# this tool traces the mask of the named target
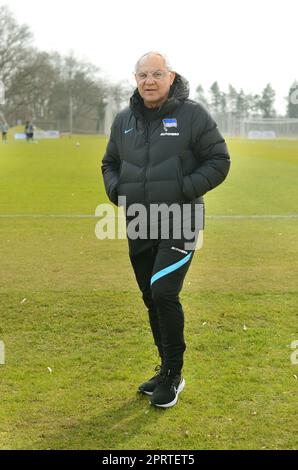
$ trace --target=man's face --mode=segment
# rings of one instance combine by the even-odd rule
[[[140,62],[139,67],[135,75],[139,92],[144,101],[145,106],[150,107],[158,107],[166,100],[169,93],[170,87],[173,82],[176,74],[167,70],[162,57],[158,55],[150,55],[152,56],[147,56]]]

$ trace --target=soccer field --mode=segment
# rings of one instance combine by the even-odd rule
[[[181,297],[185,313],[185,337],[187,345],[184,370],[186,386],[176,407],[166,410],[150,407],[148,398],[135,393],[139,384],[152,375],[157,360],[145,309],[129,263],[126,240],[98,240],[95,235],[96,218],[92,217],[98,204],[107,201],[100,170],[101,160],[106,143],[103,137],[75,136],[54,141],[41,141],[36,145],[10,141],[8,145],[0,145],[0,339],[5,345],[5,364],[0,366],[0,449],[297,449],[297,407],[298,365],[291,361],[291,343],[298,339],[297,323],[298,227],[298,141],[247,141],[235,139],[228,141],[232,162],[231,170],[226,182],[206,196],[206,223],[203,248],[196,253],[185,281]]]

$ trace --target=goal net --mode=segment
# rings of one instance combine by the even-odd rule
[[[290,119],[284,118],[282,119],[274,118],[250,119],[244,119],[241,123],[241,135],[247,137],[251,139],[261,139],[290,138],[294,139],[298,138],[298,119]]]

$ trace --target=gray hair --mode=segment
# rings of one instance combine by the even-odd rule
[[[173,70],[168,58],[166,55],[160,52],[156,51],[149,51],[141,56],[138,60],[135,66],[135,72],[137,72],[139,68],[139,66],[141,62],[145,57],[155,55],[159,55],[164,61],[165,66],[168,71],[172,71]]]

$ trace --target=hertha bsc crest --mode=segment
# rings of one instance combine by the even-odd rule
[[[167,128],[177,128],[177,119],[175,118],[167,118],[162,120],[165,132],[166,131],[169,129]]]

